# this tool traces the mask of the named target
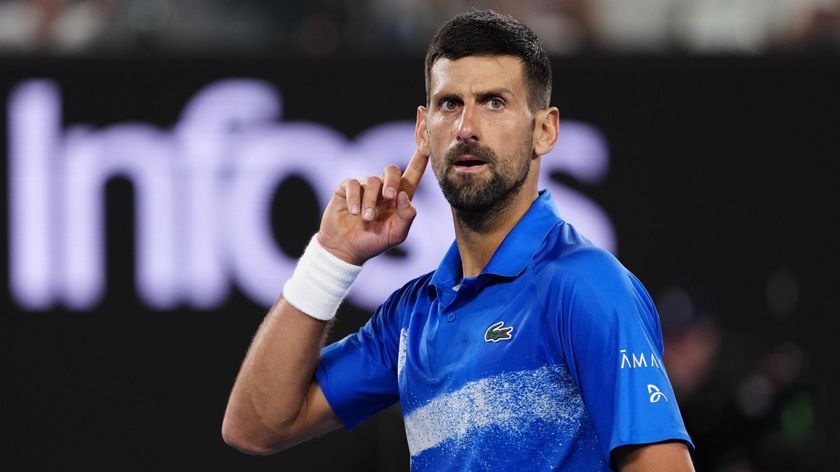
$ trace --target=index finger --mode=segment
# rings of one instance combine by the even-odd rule
[[[404,190],[408,194],[409,198],[412,198],[429,162],[429,155],[422,153],[418,148],[411,158],[402,177],[402,181],[401,190]]]

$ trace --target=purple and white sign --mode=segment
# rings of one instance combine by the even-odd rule
[[[37,80],[23,82],[14,89],[8,101],[9,145],[9,253],[11,294],[18,305],[28,310],[46,310],[58,303],[76,311],[94,308],[107,290],[105,269],[104,184],[116,175],[129,179],[135,188],[137,296],[152,309],[171,309],[182,305],[209,310],[225,302],[233,282],[258,304],[271,305],[296,263],[273,240],[270,215],[271,199],[278,184],[292,174],[307,180],[323,208],[343,177],[376,174],[387,164],[405,165],[414,150],[414,122],[388,122],[372,127],[351,141],[339,132],[319,123],[282,121],[281,95],[271,85],[257,80],[237,79],[212,83],[201,90],[185,105],[179,122],[169,130],[143,123],[117,123],[95,130],[78,124],[62,127],[61,92],[53,81]],[[598,184],[610,167],[606,142],[598,130],[583,122],[563,121],[557,147],[542,159],[541,186],[550,188],[565,218],[601,247],[616,251],[614,227],[603,209],[586,196],[549,178],[552,173],[563,172],[587,184]],[[414,197],[419,216],[403,248],[406,258],[379,257],[369,262],[349,296],[354,304],[372,309],[410,277],[432,270],[453,239],[449,209],[430,172]],[[295,220],[282,223],[294,229]]]

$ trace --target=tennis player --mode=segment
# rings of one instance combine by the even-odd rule
[[[322,217],[320,227],[254,338],[231,393],[222,429],[224,439],[239,450],[267,455],[340,427],[352,428],[393,403],[400,401],[413,471],[458,470],[693,471],[689,450],[693,448],[662,361],[663,341],[657,312],[643,285],[609,253],[593,245],[559,214],[548,191],[538,189],[540,159],[554,147],[558,134],[558,109],[549,105],[552,79],[549,60],[536,35],[513,18],[488,11],[471,11],[451,19],[434,36],[425,61],[427,102],[416,111],[416,151],[404,172],[392,165],[364,180],[348,179],[339,184]],[[435,271],[411,280],[391,295],[358,332],[323,348],[328,325],[365,262],[404,241],[416,214],[411,200],[429,162],[452,211],[456,239]]]

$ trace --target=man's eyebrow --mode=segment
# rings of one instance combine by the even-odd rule
[[[472,95],[480,100],[482,100],[498,96],[511,96],[515,95],[513,91],[505,87],[502,87],[475,92]],[[432,95],[432,100],[437,101],[444,99],[456,99],[461,100],[461,94],[449,91],[441,91]]]
[[[481,100],[485,100],[489,98],[500,96],[514,96],[515,94],[511,90],[507,88],[501,87],[502,88],[488,89],[490,90],[476,92],[472,95]]]
[[[459,94],[447,91],[443,93],[443,91],[432,95],[432,100],[437,102],[446,99],[462,100]]]

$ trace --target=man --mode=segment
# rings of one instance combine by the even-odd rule
[[[269,454],[344,425],[349,429],[396,401],[401,402],[413,470],[668,470],[693,470],[688,450],[690,443],[662,362],[662,336],[656,311],[642,284],[608,253],[592,245],[559,217],[547,191],[537,192],[540,158],[554,147],[558,132],[558,109],[549,106],[551,75],[549,60],[534,34],[514,19],[488,11],[474,11],[451,19],[435,36],[426,57],[427,105],[417,109],[416,151],[403,174],[396,166],[387,166],[380,176],[342,181],[325,210],[320,228],[254,339],[232,391],[223,426],[223,437],[232,446],[257,454]],[[456,239],[438,269],[406,284],[379,307],[368,323],[356,334],[321,350],[327,326],[364,262],[405,240],[416,212],[410,201],[430,158],[436,178],[452,208]]]

